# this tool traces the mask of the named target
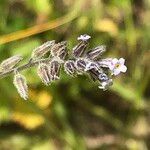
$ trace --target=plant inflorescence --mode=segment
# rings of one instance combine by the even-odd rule
[[[60,79],[60,70],[63,69],[69,75],[73,77],[80,75],[86,74],[90,76],[93,81],[97,81],[99,84],[98,88],[105,90],[109,88],[113,83],[112,77],[117,75],[121,72],[126,72],[127,68],[124,64],[126,59],[120,58],[121,59],[113,58],[108,58],[102,59],[102,54],[106,51],[106,47],[103,45],[98,46],[89,50],[88,49],[89,41],[91,37],[85,34],[77,38],[79,42],[77,44],[72,50],[70,55],[67,48],[67,41],[64,41],[56,43],[54,40],[46,42],[40,46],[34,49],[31,55],[29,62],[21,66],[16,66],[23,58],[19,55],[13,56],[3,61],[0,65],[0,79],[14,72],[14,84],[18,92],[23,99],[28,99],[28,88],[26,80],[24,76],[20,73],[21,71],[32,67],[37,65],[37,73],[40,78],[44,84],[48,86],[53,82]],[[49,52],[50,54],[47,58],[46,56]]]

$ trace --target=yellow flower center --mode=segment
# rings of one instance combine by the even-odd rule
[[[120,66],[120,64],[115,64],[115,68],[119,68]]]

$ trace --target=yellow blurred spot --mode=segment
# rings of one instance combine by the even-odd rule
[[[135,125],[134,123],[132,128],[131,128],[133,133],[138,136],[141,137],[139,136],[143,137],[145,136],[146,137],[149,133],[148,134],[149,128],[149,126],[147,121],[145,117],[139,117],[139,118],[135,123]]]
[[[40,126],[44,123],[44,118],[40,115],[36,114],[32,114],[19,112],[14,112],[12,115],[12,120],[18,123],[23,126],[27,129],[31,130],[36,128]]]
[[[42,115],[38,114],[34,111],[34,107],[30,106],[27,101],[27,103],[21,100],[19,102],[18,99],[14,102],[14,111],[12,112],[11,119],[21,125],[27,129],[31,130],[36,128],[44,124],[45,120]],[[31,89],[30,88],[29,93],[30,97],[34,104],[38,106],[41,109],[47,109],[50,104],[52,100],[52,97],[50,93],[46,91],[38,91]]]
[[[108,32],[111,36],[116,36],[118,33],[118,28],[116,24],[117,23],[115,23],[110,19],[105,18],[105,19],[97,21],[95,24],[95,29],[98,31],[104,32]]]
[[[49,108],[47,107],[51,104],[52,100],[52,96],[51,93],[46,91],[42,91],[38,92],[33,90],[30,90],[30,94],[29,94],[32,100],[37,104],[39,108],[44,109]]]
[[[50,104],[52,100],[52,96],[47,92],[45,91],[43,91],[38,94],[37,105],[42,109],[43,109],[47,108]]]
[[[147,150],[145,143],[142,141],[137,141],[133,139],[129,139],[126,141],[126,145],[129,150]]]

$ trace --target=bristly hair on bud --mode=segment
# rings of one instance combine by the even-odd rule
[[[65,62],[64,65],[64,69],[67,74],[71,76],[75,76],[76,74],[77,68],[76,70],[75,61],[73,60],[69,60]]]
[[[73,57],[76,58],[82,57],[84,53],[88,46],[88,42],[86,41],[81,41],[73,48],[72,53]]]
[[[55,59],[54,58],[51,62],[50,60],[49,67],[49,73],[52,81],[54,81],[60,79],[60,72],[61,66],[60,62]]]
[[[60,50],[57,57],[62,60],[66,60],[65,59],[68,54],[67,49],[64,49]]]
[[[83,74],[81,73],[85,72],[86,69],[89,62],[87,59],[83,58],[79,58],[75,61],[75,65],[77,69],[77,72],[78,70],[79,74]]]
[[[101,69],[97,63],[93,61],[87,59],[87,64],[85,70],[86,71],[93,69],[100,70],[101,70]]]
[[[108,67],[112,64],[112,60],[114,59],[110,58],[105,58],[107,59],[102,59],[99,61],[97,61],[97,64],[101,67],[106,68],[110,68]]]
[[[15,71],[14,79],[13,83],[17,89],[18,92],[21,97],[26,100],[28,99],[28,88],[26,80],[26,78],[17,71]]]
[[[34,49],[31,56],[32,59],[38,59],[42,57],[47,53],[50,51],[51,47],[55,44],[55,40],[51,40],[53,41],[48,41],[43,44],[40,46]]]
[[[53,45],[50,52],[51,52],[52,57],[60,57],[60,59],[64,59],[66,55],[67,51],[66,53],[67,45],[67,41],[64,41],[57,43]]]
[[[9,70],[13,68],[23,59],[22,56],[18,55],[14,55],[16,56],[13,56],[3,61],[2,62],[0,65],[0,72],[4,72]]]
[[[95,82],[96,81],[100,79],[98,79],[99,73],[99,71],[94,68],[93,68],[89,70],[88,69],[88,73],[93,81]]]
[[[99,57],[100,56],[106,51],[106,46],[102,45],[100,46],[98,46],[90,50],[86,53],[86,57],[92,60],[97,60]]]
[[[50,73],[49,72],[49,68],[48,64],[44,63],[39,63],[38,70],[37,68],[37,73],[40,78],[45,85],[49,85],[51,81]]]

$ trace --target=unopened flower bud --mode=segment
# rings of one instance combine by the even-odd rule
[[[3,61],[2,62],[0,65],[0,72],[7,71],[13,68],[14,67],[23,59],[22,56],[18,55],[14,55],[16,56],[13,56]]]
[[[92,60],[95,60],[99,58],[99,56],[101,56],[106,50],[106,46],[102,45],[100,46],[98,46],[90,50],[86,53],[86,57]]]
[[[99,71],[93,68],[94,69],[89,70],[88,73],[92,79],[94,81],[95,81],[99,80],[98,75],[99,77]]]
[[[101,82],[103,82],[109,80],[108,76],[104,73],[100,73],[98,77]]]
[[[54,57],[59,57],[61,59],[65,59],[65,58],[67,54],[67,41],[64,41],[54,44],[52,48],[51,49],[51,55]]]
[[[76,60],[75,65],[78,71],[81,72],[79,71],[84,72],[85,71],[87,64],[88,66],[88,61],[87,60],[83,58],[80,58]]]
[[[100,70],[101,70],[101,69],[96,62],[95,62],[88,60],[87,63],[85,70],[86,71],[93,69]]]
[[[57,57],[61,59],[61,60],[65,60],[66,56],[68,55],[67,50],[68,49],[64,49],[60,51],[59,52]]]
[[[15,86],[16,87],[18,92],[23,99],[27,100],[28,98],[28,88],[25,77],[18,72],[17,72],[14,77],[14,81],[13,82]]]
[[[53,39],[52,41],[48,41],[43,44],[42,45],[38,47],[33,50],[31,58],[34,59],[38,59],[42,57],[47,53],[49,52],[51,48],[55,43],[55,42]]]
[[[42,63],[40,63],[38,67],[37,72],[38,76],[40,77],[42,81],[45,85],[49,85],[50,81],[51,83],[51,78],[50,77],[48,64]]]
[[[52,81],[57,80],[60,78],[60,73],[61,63],[60,65],[59,61],[55,60],[52,60],[49,65],[49,73],[51,77],[51,79]]]
[[[97,63],[100,67],[109,68],[112,62],[112,58],[105,58],[107,59],[102,59],[99,61],[97,61]]]
[[[69,60],[65,62],[64,67],[65,72],[70,75],[73,76],[76,74],[76,70],[77,70],[75,66],[75,61],[71,60]]]
[[[85,41],[81,41],[73,48],[73,52],[72,53],[75,58],[77,58],[83,56],[84,53],[88,45],[89,44]]]

